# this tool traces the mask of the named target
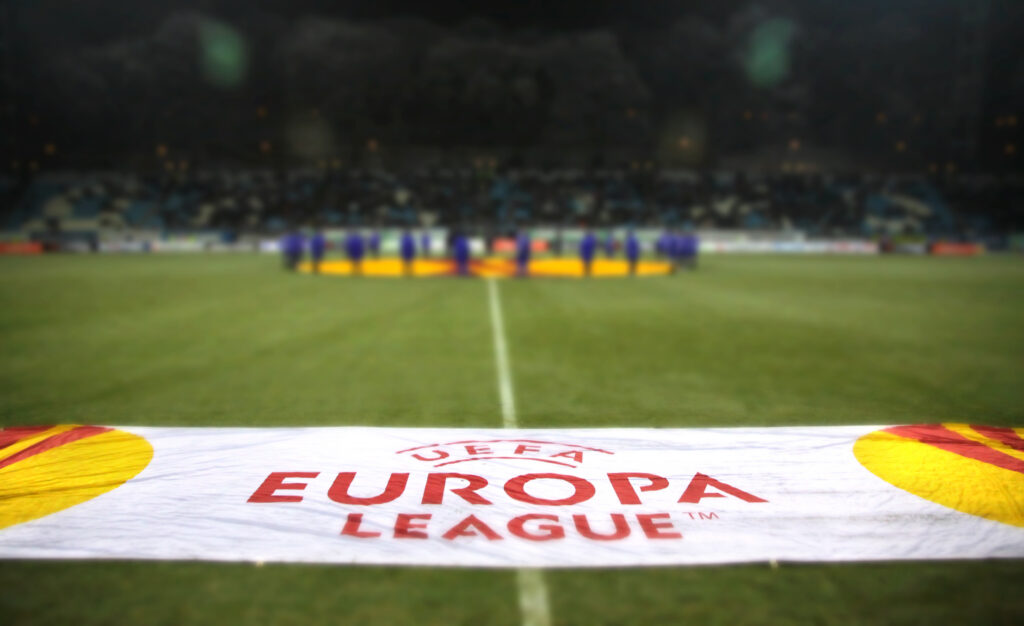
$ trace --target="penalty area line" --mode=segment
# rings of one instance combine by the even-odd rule
[[[512,379],[499,290],[496,279],[492,277],[487,279],[490,315],[493,337],[496,371],[503,424],[504,428],[518,428]],[[520,610],[523,626],[549,626],[551,622],[547,590],[542,570],[523,568],[516,571]]]

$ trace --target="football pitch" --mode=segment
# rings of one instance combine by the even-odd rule
[[[721,257],[704,257],[699,271],[652,278],[503,280],[498,283],[519,426],[527,428],[887,424],[953,421],[1024,427],[1024,258],[995,256],[964,259],[905,257]],[[274,257],[247,255],[56,256],[0,259],[0,426],[57,423],[182,426],[374,425],[374,426],[502,427],[487,281],[471,279],[369,279],[287,274]],[[0,562],[0,624],[309,624],[313,623],[520,624],[516,572],[487,570],[145,562]],[[548,571],[543,575],[555,624],[702,623],[1021,623],[1024,619],[1024,561],[801,565]]]

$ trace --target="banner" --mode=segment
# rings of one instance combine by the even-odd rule
[[[932,244],[929,250],[932,255],[939,256],[976,256],[984,253],[985,249],[983,245],[975,243],[937,242]]]
[[[879,245],[875,242],[864,240],[739,240],[731,241],[727,240],[709,241],[701,240],[700,249],[701,253],[744,253],[767,254],[836,254],[871,255],[879,253]]]
[[[518,430],[378,428],[186,428],[67,426],[0,429],[0,558],[179,559],[442,566],[531,567],[649,566],[769,561],[835,561],[1024,557],[1024,430],[959,424],[903,426],[665,429],[564,429]]]
[[[30,241],[0,241],[0,255],[36,255],[44,253],[42,243]]]

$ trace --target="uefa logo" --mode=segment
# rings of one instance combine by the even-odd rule
[[[860,438],[854,445],[854,455],[867,469],[890,484],[930,501],[962,512],[1016,526],[1024,525],[1024,429],[993,427],[955,423],[897,426],[873,432]]]
[[[109,427],[74,425],[13,427],[0,429],[0,529],[43,517],[85,502],[115,489],[142,471],[152,459],[153,449],[144,438]]]

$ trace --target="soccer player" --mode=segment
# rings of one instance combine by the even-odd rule
[[[523,230],[519,232],[516,242],[516,253],[517,275],[520,277],[527,277],[529,264],[531,255],[531,238],[527,231]]]
[[[346,242],[346,253],[351,263],[353,275],[361,275],[362,271],[362,261],[365,253],[363,236],[356,229],[352,229],[349,233]]]
[[[280,245],[283,256],[285,270],[295,271],[303,256],[303,236],[296,230],[292,230],[284,235]]]
[[[658,237],[656,244],[656,252],[658,256],[671,258],[673,249],[674,238],[670,231],[667,229]]]
[[[320,270],[320,265],[326,252],[326,241],[321,229],[316,229],[309,242],[310,256],[312,264],[312,270],[314,274],[319,274]]]
[[[638,262],[640,254],[640,245],[634,231],[630,230],[627,235],[625,242],[625,253],[629,266],[629,274],[635,277],[637,270]]]
[[[585,233],[581,241],[579,250],[583,268],[583,275],[589,277],[591,274],[591,268],[597,245],[596,236],[588,229]]]
[[[400,243],[400,253],[403,263],[403,271],[406,277],[413,275],[413,269],[416,252],[415,240],[413,235],[407,228],[403,233]]]
[[[672,267],[672,272],[675,273],[683,262],[684,257],[686,253],[685,247],[686,243],[684,235],[676,229],[667,233],[667,242],[666,246],[667,254]]]
[[[689,269],[694,271],[697,267],[698,256],[699,250],[699,240],[696,234],[690,231],[686,231],[681,237],[681,262]]]
[[[460,231],[455,234],[453,241],[453,255],[456,267],[456,273],[460,276],[469,276],[470,249],[468,238]]]

